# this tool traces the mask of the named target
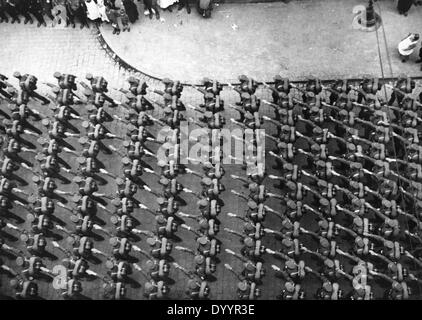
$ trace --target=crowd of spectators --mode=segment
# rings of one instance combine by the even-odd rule
[[[130,31],[130,25],[140,20],[140,12],[152,19],[154,15],[156,19],[160,19],[160,10],[172,12],[174,7],[181,11],[185,7],[189,15],[191,12],[191,4],[189,0],[145,0],[141,1],[127,0],[0,0],[0,22],[21,23],[22,19],[24,24],[37,22],[37,27],[46,26],[50,19],[52,25],[63,24],[76,28],[76,22],[79,22],[81,29],[85,27],[89,28],[91,24],[99,25],[103,23],[110,23],[113,27],[113,33],[118,34],[122,31]],[[213,5],[212,0],[197,0],[197,9],[199,14],[204,17],[210,18]]]

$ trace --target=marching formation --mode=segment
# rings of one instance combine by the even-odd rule
[[[304,84],[295,84],[277,75],[270,85],[241,75],[237,85],[225,85],[206,77],[200,86],[183,85],[178,81],[163,79],[157,88],[133,76],[127,78],[127,88],[111,89],[103,77],[89,74],[81,81],[71,74],[54,73],[55,83],[42,83],[51,94],[41,95],[37,87],[40,83],[34,75],[16,73],[17,87],[6,76],[0,75],[1,152],[0,205],[0,294],[9,298],[28,299],[48,298],[83,299],[202,299],[235,298],[242,300],[267,299],[295,300],[300,299],[351,300],[420,298],[422,278],[422,146],[420,142],[422,94],[417,82],[403,75],[392,85],[368,77],[357,83],[343,79],[324,83],[311,77]],[[204,101],[196,106],[184,101],[184,89],[197,91]],[[242,149],[233,156],[230,141],[241,142]],[[190,144],[199,145],[200,157],[186,148]],[[195,135],[185,129],[186,123],[195,128]]]

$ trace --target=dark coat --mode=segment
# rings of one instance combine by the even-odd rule
[[[124,6],[130,22],[133,23],[139,18],[139,15],[136,4],[131,0],[123,0],[123,4]]]
[[[29,10],[32,12],[42,12],[43,10],[41,2],[41,0],[28,0]]]
[[[403,12],[404,13],[408,11],[411,7],[414,1],[412,0],[398,0],[398,4],[397,7],[399,12]]]
[[[29,11],[29,2],[28,2],[24,0],[14,0],[10,2],[14,3],[16,5],[16,9],[22,13],[25,13]]]
[[[117,10],[116,10],[111,9],[106,11],[106,14],[109,20],[112,24],[118,24],[118,15]]]
[[[150,8],[158,5],[157,0],[143,0],[144,5],[148,8]]]
[[[79,6],[77,10],[75,12],[75,16],[77,16],[81,21],[82,22],[86,20],[87,18],[87,8],[85,2],[82,0],[79,1]]]
[[[44,12],[51,12],[51,11],[53,7],[52,1],[54,0],[42,0],[41,3]]]

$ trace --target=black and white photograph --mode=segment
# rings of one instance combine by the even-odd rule
[[[258,303],[272,301],[277,311],[290,300],[422,300],[422,0],[0,0],[0,300],[144,300],[137,306],[154,304],[148,300],[161,300],[154,308],[164,315],[206,319],[237,315],[259,315],[265,309]]]

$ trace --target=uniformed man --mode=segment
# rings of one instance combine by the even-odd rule
[[[49,104],[51,100],[49,100],[38,93],[34,90],[37,90],[37,83],[38,79],[35,76],[27,74],[22,75],[18,72],[14,72],[13,76],[19,80],[19,85],[22,91],[28,93],[28,95],[36,99],[40,100],[44,104]]]

